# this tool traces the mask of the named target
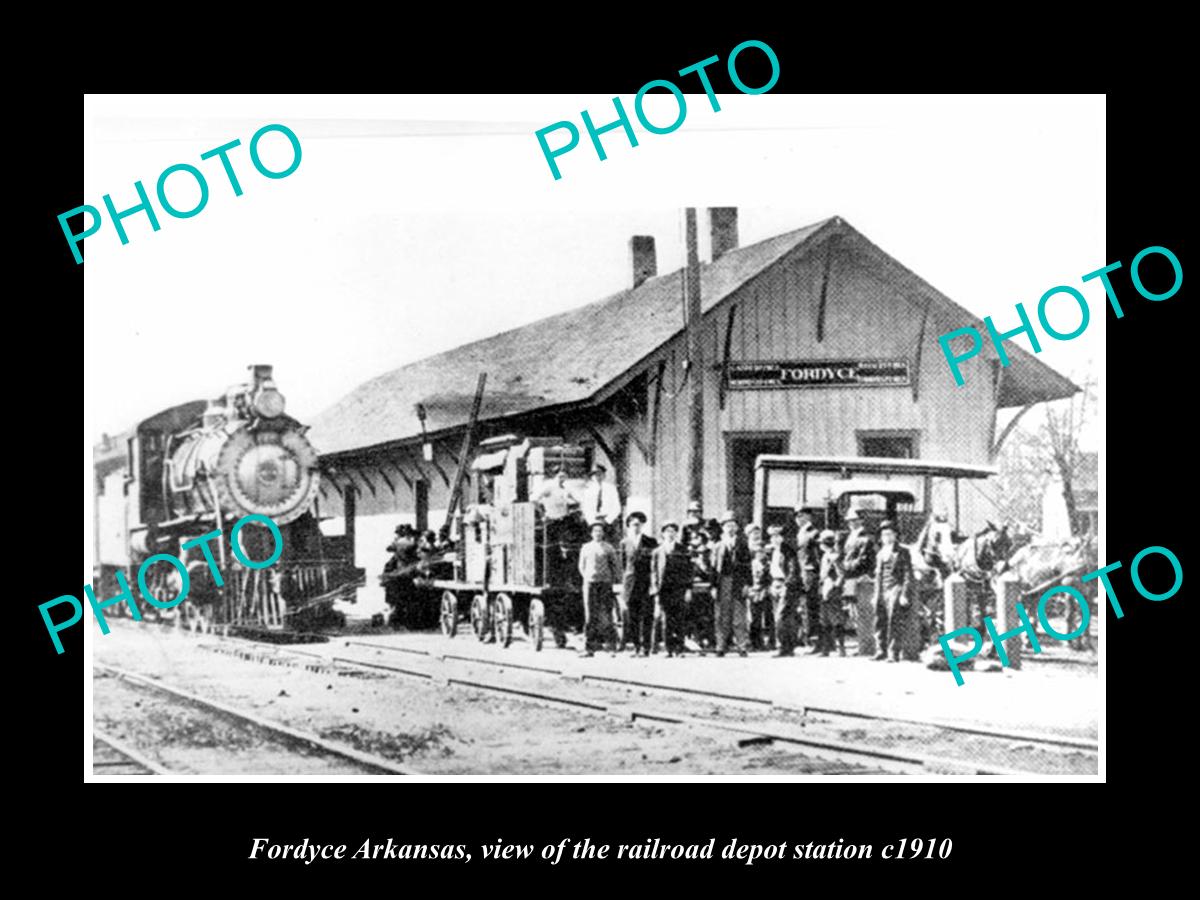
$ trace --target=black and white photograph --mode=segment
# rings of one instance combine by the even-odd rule
[[[719,104],[680,79],[686,103],[663,89],[615,105],[612,95],[86,95],[84,205],[63,223],[65,255],[83,251],[85,295],[85,556],[90,594],[43,609],[48,644],[81,629],[87,663],[85,781],[574,780],[1104,781],[1105,512],[1106,326],[1105,241],[1105,103],[1103,95],[805,95],[718,89]],[[1147,290],[1167,291],[1172,267],[1162,254],[1141,263]]]

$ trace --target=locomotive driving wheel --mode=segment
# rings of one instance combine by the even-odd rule
[[[493,627],[496,642],[506,648],[510,646],[513,634],[513,604],[511,599],[507,594],[501,593],[496,596],[494,605],[493,618]]]
[[[458,603],[457,596],[451,591],[447,590],[442,595],[440,615],[440,625],[442,633],[446,636],[452,638],[457,634],[457,613]]]
[[[490,631],[487,597],[483,594],[476,594],[472,600],[470,613],[472,629],[479,641],[485,641]]]
[[[542,600],[535,598],[530,603],[528,619],[528,633],[536,651],[541,651],[543,647],[545,620],[545,608]]]

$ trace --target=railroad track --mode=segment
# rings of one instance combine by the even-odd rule
[[[149,759],[123,742],[118,740],[102,730],[93,728],[93,775],[169,775],[175,774],[160,764]]]
[[[953,774],[1022,776],[1031,772],[969,760],[917,753],[858,742],[808,736],[799,728],[783,723],[737,722],[710,715],[691,715],[675,710],[589,700],[552,690],[534,689],[475,678],[471,678],[335,655],[331,662],[375,669],[446,685],[487,691],[624,719],[719,731],[739,735],[739,746],[752,746],[765,743],[779,743],[793,745],[845,765],[872,766],[893,774]],[[732,699],[733,695],[695,690],[688,692],[694,697],[721,701]],[[443,663],[452,660],[492,663],[487,661],[454,655],[437,657],[430,654],[427,659]],[[620,679],[583,676],[581,680],[612,683]],[[499,664],[501,668],[529,670],[534,667]],[[657,686],[627,680],[630,685],[652,688]]]
[[[1026,742],[1098,753],[1098,741],[1094,739],[1018,729],[1001,729],[935,719],[895,716],[817,705],[790,706],[775,703],[769,699],[678,685],[667,685],[630,678],[586,673],[573,675],[551,666],[540,666],[454,653],[435,654],[425,650],[346,639],[345,646],[356,646],[435,659],[460,661],[497,668],[525,670],[623,687],[650,690],[660,693],[705,698],[763,708],[772,708],[788,712],[854,720],[867,720],[933,728],[990,738]]]
[[[357,767],[373,774],[408,775],[422,774],[413,769],[386,758],[363,752],[353,748],[263,717],[255,713],[113,666],[96,663],[93,671],[119,680],[123,683],[144,691],[149,690],[169,697],[172,701],[196,708],[208,715],[218,716],[243,729],[267,734],[276,743],[288,748],[301,749],[307,755],[322,755]],[[105,752],[110,755],[114,752],[124,759],[123,765],[128,769],[135,767],[152,774],[177,774],[150,759],[129,744],[117,740],[103,731],[94,728],[94,739],[108,748]],[[135,771],[115,771],[117,764],[114,759],[113,770],[102,774],[140,774]],[[107,758],[102,764],[108,766]]]
[[[260,662],[279,664],[285,657],[298,657],[291,664],[316,670],[350,674],[355,670],[379,672],[448,687],[490,692],[535,703],[568,708],[633,722],[654,723],[733,734],[739,746],[782,744],[803,748],[842,768],[838,771],[871,770],[900,774],[962,774],[1023,776],[1039,772],[958,757],[923,753],[861,741],[841,740],[804,733],[804,723],[737,721],[711,715],[690,715],[679,710],[607,701],[541,685],[508,683],[453,671],[454,662],[506,670],[511,675],[556,676],[591,685],[612,688],[648,690],[704,702],[735,703],[762,710],[786,712],[816,722],[839,717],[958,731],[995,739],[1095,753],[1095,742],[1070,737],[991,729],[921,720],[871,716],[859,712],[811,707],[803,710],[773,706],[768,700],[599,675],[569,676],[559,669],[458,654],[436,654],[416,649],[349,640],[343,646],[368,648],[407,658],[387,662],[335,654],[331,656],[272,645]],[[255,655],[228,649],[224,651],[251,658]]]
[[[814,723],[834,727],[838,721],[874,727],[908,728],[936,735],[957,734],[972,745],[954,748],[979,753],[976,738],[992,743],[993,756],[1001,756],[995,742],[1017,742],[1021,747],[1092,757],[1098,752],[1097,742],[1085,738],[974,726],[951,722],[874,715],[860,711],[810,706],[802,708],[779,706],[761,698],[589,673],[569,673],[555,667],[456,653],[445,653],[344,638],[342,646],[376,651],[375,660],[340,654],[330,646],[324,654],[286,646],[208,635],[203,648],[262,663],[296,666],[325,674],[403,677],[442,687],[489,692],[517,700],[632,721],[723,733],[744,748],[775,744],[794,747],[826,761],[829,773],[982,774],[1021,776],[1047,773],[1036,766],[1017,768],[999,764],[998,759],[970,759],[957,754],[918,753],[889,741],[849,740],[814,734]],[[716,709],[690,715],[684,708],[688,703],[744,709],[752,716],[774,715],[785,721],[739,721]],[[635,691],[674,698],[665,708],[629,702],[628,697],[610,698],[607,694]],[[504,677],[499,680],[461,669],[465,667],[504,670]],[[904,736],[911,747],[914,734]]]

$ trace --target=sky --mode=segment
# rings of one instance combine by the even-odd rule
[[[101,208],[106,193],[119,210],[137,203],[133,182],[140,179],[151,196],[161,171],[184,162],[204,172],[210,191],[208,206],[189,219],[159,214],[161,230],[154,232],[142,213],[124,219],[130,242],[122,246],[109,219],[85,243],[85,448],[170,405],[219,394],[255,363],[271,363],[292,415],[307,420],[363,382],[404,363],[598,299],[629,285],[628,237],[644,233],[656,237],[660,275],[683,265],[682,207],[737,206],[742,245],[836,215],[962,306],[1014,328],[1018,300],[1034,315],[1038,298],[1053,285],[1073,285],[1088,297],[1094,316],[1083,336],[1068,342],[1044,340],[1040,360],[1078,381],[1104,365],[1104,289],[1080,278],[1110,261],[1105,258],[1105,109],[1103,97],[720,96],[721,112],[713,112],[703,95],[689,95],[684,125],[667,136],[638,131],[639,146],[631,148],[619,129],[603,137],[609,159],[600,162],[587,140],[557,160],[564,177],[553,180],[533,132],[550,124],[589,110],[598,124],[612,119],[612,96],[88,96],[85,100],[85,203]],[[302,143],[301,165],[287,178],[269,179],[257,174],[246,151],[253,132],[272,122],[289,126]],[[242,143],[229,154],[245,193],[236,198],[216,159],[201,161],[200,154],[237,138]],[[282,170],[292,158],[286,139],[271,133],[260,144],[265,165]],[[199,195],[186,173],[167,181],[172,203],[186,210]],[[674,99],[650,95],[646,109],[651,121],[668,122],[676,115]],[[1094,449],[1103,435],[1100,419],[1084,433],[1084,446]],[[1069,331],[1077,312],[1051,312],[1051,322]],[[701,212],[701,258],[709,254]]]

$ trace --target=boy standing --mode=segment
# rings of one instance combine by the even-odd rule
[[[692,584],[692,560],[687,550],[678,543],[679,529],[675,522],[666,522],[661,529],[662,542],[652,555],[651,592],[655,597],[663,619],[664,642],[668,658],[684,653],[683,630],[683,619],[686,593]]]
[[[622,574],[616,550],[605,539],[606,526],[603,520],[599,519],[591,524],[591,540],[580,548],[579,570],[582,577],[585,620],[585,647],[583,655],[591,658],[609,637],[612,631],[611,615],[614,597],[612,586],[621,580]]]
[[[751,618],[750,625],[750,641],[753,648],[757,650],[768,649],[773,651],[775,647],[775,637],[774,620],[770,590],[772,581],[770,572],[768,551],[763,542],[761,528],[756,522],[747,525],[745,530],[752,560],[751,567],[752,576],[748,594]]]
[[[784,657],[793,656],[798,634],[797,607],[799,596],[799,563],[796,549],[784,541],[783,528],[777,524],[767,528],[770,540],[769,569],[772,586],[771,591],[775,604],[774,615],[777,641],[779,649],[778,656]]]
[[[647,517],[640,511],[633,511],[626,517],[627,535],[621,542],[621,556],[623,563],[623,598],[627,620],[625,640],[633,643],[635,655],[649,657],[653,649],[654,627],[654,604],[650,596],[651,558],[657,544],[654,539],[642,533]]]
[[[827,529],[820,533],[819,541],[822,551],[820,570],[821,605],[819,646],[821,656],[828,656],[834,645],[835,637],[839,648],[839,656],[845,657],[843,618],[843,589],[845,577],[837,545],[836,534],[831,530]]]

